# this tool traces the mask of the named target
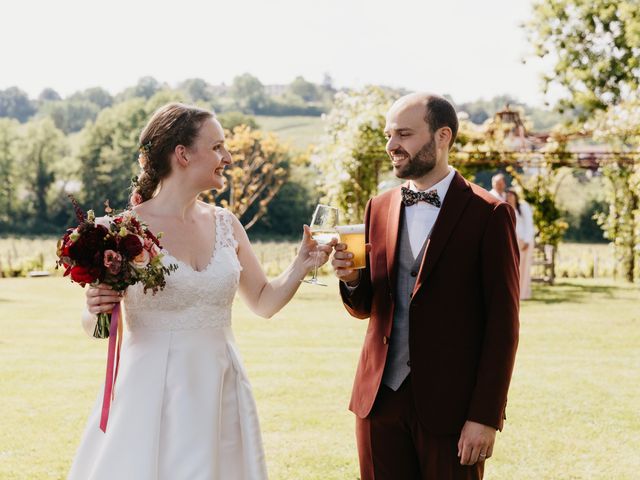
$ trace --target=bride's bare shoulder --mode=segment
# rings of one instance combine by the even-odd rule
[[[146,224],[151,227],[161,220],[153,208],[149,208],[149,206],[143,203],[138,205],[134,206],[130,209],[140,220]]]
[[[198,202],[202,209],[207,212],[214,216],[219,215],[223,216],[227,216],[231,218],[236,218],[234,214],[229,210],[223,207],[215,205],[216,204],[211,204],[198,200]]]
[[[146,203],[141,203],[141,204],[131,207],[130,210],[138,215],[147,215],[152,213],[151,211],[150,213],[148,206],[144,204]]]
[[[215,213],[216,210],[222,207],[218,207],[214,204],[210,204],[201,200],[197,200],[197,203],[202,209]]]

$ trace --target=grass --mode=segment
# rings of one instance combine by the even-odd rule
[[[615,264],[613,251],[613,247],[607,244],[595,244],[563,243],[559,246],[556,263],[556,276],[560,278],[592,278],[595,272],[596,278],[609,278],[613,276]],[[46,270],[54,271],[56,243],[57,239],[53,237],[39,237],[35,238],[17,237],[0,238],[0,271],[8,272],[12,267],[25,274],[32,268],[41,269],[41,265]],[[269,275],[277,275],[287,266],[295,254],[297,246],[296,242],[269,241],[253,242],[254,250]],[[323,271],[328,272],[328,266]]]
[[[521,340],[510,396],[505,431],[498,436],[494,457],[487,467],[486,479],[633,479],[640,470],[640,459],[636,449],[640,442],[639,382],[640,362],[640,289],[610,282],[563,281],[554,287],[535,286],[536,300],[525,302],[521,313]],[[258,404],[270,474],[272,479],[356,479],[358,475],[352,415],[347,409],[351,384],[366,324],[348,317],[338,300],[335,282],[329,276],[330,288],[303,285],[293,301],[270,322],[254,317],[240,301],[234,307],[234,327]],[[78,322],[83,297],[83,291],[62,278],[0,279],[0,409],[3,413],[0,431],[0,479],[64,479],[103,376],[106,343],[86,338]]]
[[[280,139],[288,142],[296,148],[305,152],[310,145],[317,145],[323,132],[324,125],[321,117],[301,116],[285,116],[281,117],[275,116],[256,116],[255,118],[261,130],[272,132],[276,133]]]
[[[61,275],[63,270],[55,271],[57,237],[45,237],[32,238],[22,237],[10,237],[0,238],[0,277],[2,272],[9,276],[9,271],[14,270],[22,274],[18,276],[26,276],[29,270],[36,269],[43,269]],[[276,276],[287,267],[297,252],[298,242],[266,241],[254,241],[252,245],[257,256],[268,275]],[[328,272],[330,267],[325,265],[324,271]]]

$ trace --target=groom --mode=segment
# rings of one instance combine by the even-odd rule
[[[337,245],[332,264],[340,281],[340,291],[344,305],[352,316],[369,320],[349,408],[356,414],[356,431],[362,480],[481,479],[485,462],[492,454],[496,431],[502,429],[509,385],[518,341],[518,254],[514,213],[510,206],[468,181],[448,165],[448,153],[458,130],[457,116],[450,102],[439,96],[420,93],[402,97],[391,107],[386,119],[387,150],[396,176],[409,182],[370,200],[365,211],[366,234],[370,249],[366,270],[354,270],[345,244]]]

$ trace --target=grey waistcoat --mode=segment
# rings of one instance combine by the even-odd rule
[[[409,359],[409,308],[411,297],[425,250],[427,242],[426,239],[416,259],[414,258],[411,248],[406,217],[403,213],[402,225],[399,234],[399,249],[397,259],[397,277],[395,295],[395,307],[391,334],[389,340],[389,347],[382,382],[393,390],[397,390],[410,372]]]

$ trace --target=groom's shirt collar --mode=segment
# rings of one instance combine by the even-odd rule
[[[431,187],[425,190],[419,190],[411,179],[409,182],[409,189],[415,192],[436,190],[441,202],[443,202],[456,171],[453,167],[449,166],[449,172],[446,177]],[[424,202],[420,202],[414,206],[438,208]]]

